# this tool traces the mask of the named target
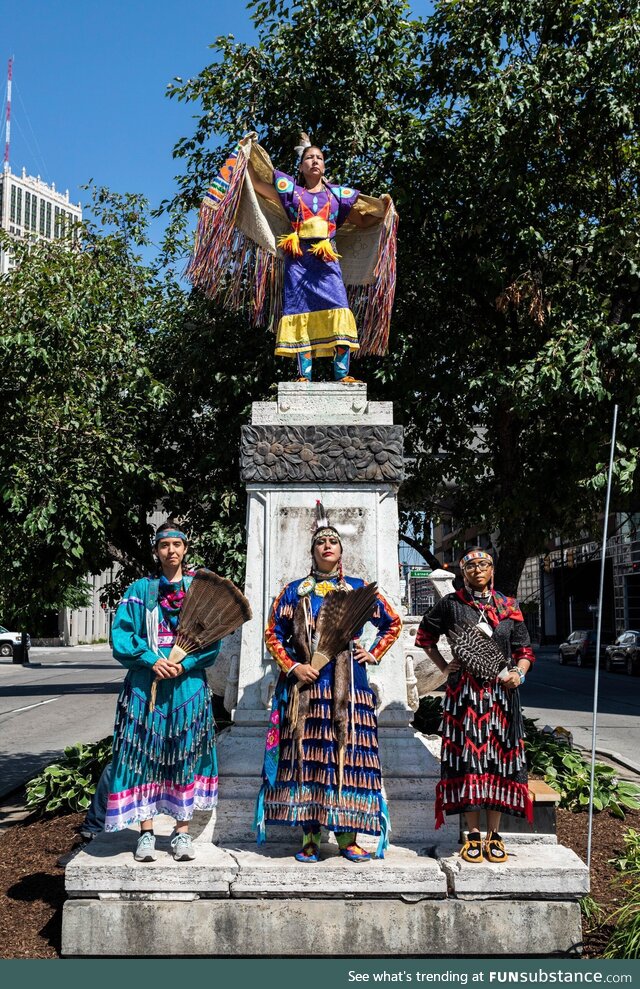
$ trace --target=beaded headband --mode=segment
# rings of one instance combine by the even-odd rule
[[[154,544],[157,545],[160,540],[168,538],[173,539],[177,538],[182,540],[186,543],[188,543],[188,538],[185,533],[178,529],[167,529],[156,533],[154,540]]]
[[[476,560],[486,560],[493,565],[493,559],[490,554],[482,550],[476,550],[470,552],[464,556],[460,562],[463,567],[469,562]]]
[[[316,531],[313,537],[312,546],[316,543],[318,539],[330,535],[336,537],[342,547],[342,542],[339,534],[337,530],[332,526],[326,526],[321,528]]]

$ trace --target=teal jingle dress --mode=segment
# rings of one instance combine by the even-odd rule
[[[106,814],[105,831],[117,831],[160,814],[168,814],[178,821],[190,821],[194,810],[210,810],[217,804],[218,779],[213,709],[205,669],[215,661],[221,647],[221,641],[185,657],[181,665],[184,671],[178,678],[158,680],[155,708],[150,710],[151,687],[156,677],[152,668],[158,658],[168,656],[176,638],[181,604],[194,575],[185,573],[181,582],[172,584],[164,578],[142,578],[127,589],[117,610],[112,628],[113,656],[129,670],[118,698],[113,743],[112,779]]]

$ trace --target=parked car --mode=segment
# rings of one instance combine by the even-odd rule
[[[569,635],[567,640],[559,645],[559,662],[563,665],[571,660],[575,660],[576,665],[580,667],[595,662],[597,633],[593,630],[577,630]]]
[[[618,667],[623,667],[628,675],[633,676],[640,674],[640,631],[628,630],[618,636],[615,643],[606,647],[605,654],[605,669],[609,672]]]
[[[0,625],[0,655],[5,657],[13,655],[14,647],[21,645],[22,637],[22,633],[18,632],[12,632]],[[29,635],[27,635],[27,649],[30,649],[31,644]]]

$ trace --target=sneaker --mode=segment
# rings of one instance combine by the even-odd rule
[[[191,836],[187,833],[177,833],[171,842],[171,847],[175,861],[194,860],[196,856]]]
[[[134,860],[141,862],[156,861],[155,838],[153,832],[146,831],[142,832],[138,840],[136,850],[134,854]]]

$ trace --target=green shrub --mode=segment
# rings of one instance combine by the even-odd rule
[[[640,874],[639,870],[634,870],[635,882],[630,882],[626,875],[618,877],[618,881],[625,879],[626,896],[622,906],[608,918],[608,922],[615,924],[614,931],[603,952],[603,958],[630,959],[638,959],[640,955]]]
[[[525,746],[529,772],[543,776],[546,783],[561,794],[560,807],[575,811],[588,809],[590,792],[590,773],[591,763],[568,745],[547,732],[540,731],[533,720],[525,718]],[[615,768],[596,762],[594,772],[594,794],[593,801],[594,811],[608,810],[615,817],[624,819],[627,809],[640,809],[640,788],[635,784],[618,779]]]
[[[539,729],[536,721],[525,717],[524,721],[525,727],[525,747],[527,763],[529,773],[545,777],[549,769],[553,767],[560,769],[562,765],[562,759],[570,749],[568,741],[561,741],[554,735]]]
[[[628,829],[624,836],[625,852],[623,856],[610,860],[622,874],[614,880],[622,889],[624,896],[622,904],[606,921],[610,924],[616,925],[603,953],[604,958],[636,959],[640,957],[640,833],[632,829]]]
[[[438,733],[442,717],[442,699],[438,697],[424,696],[420,701],[418,709],[415,713],[412,724],[415,729],[427,735]]]
[[[579,903],[582,915],[588,927],[591,929],[598,927],[602,922],[604,912],[603,907],[594,900],[589,894],[580,899]]]
[[[623,838],[625,848],[624,855],[608,860],[618,871],[627,873],[636,872],[640,873],[640,833],[633,829],[628,829]]]
[[[42,772],[27,783],[27,808],[42,813],[58,814],[88,809],[102,771],[112,758],[112,738],[110,736],[96,743],[88,744],[79,743],[65,748],[63,759],[45,768]]]

